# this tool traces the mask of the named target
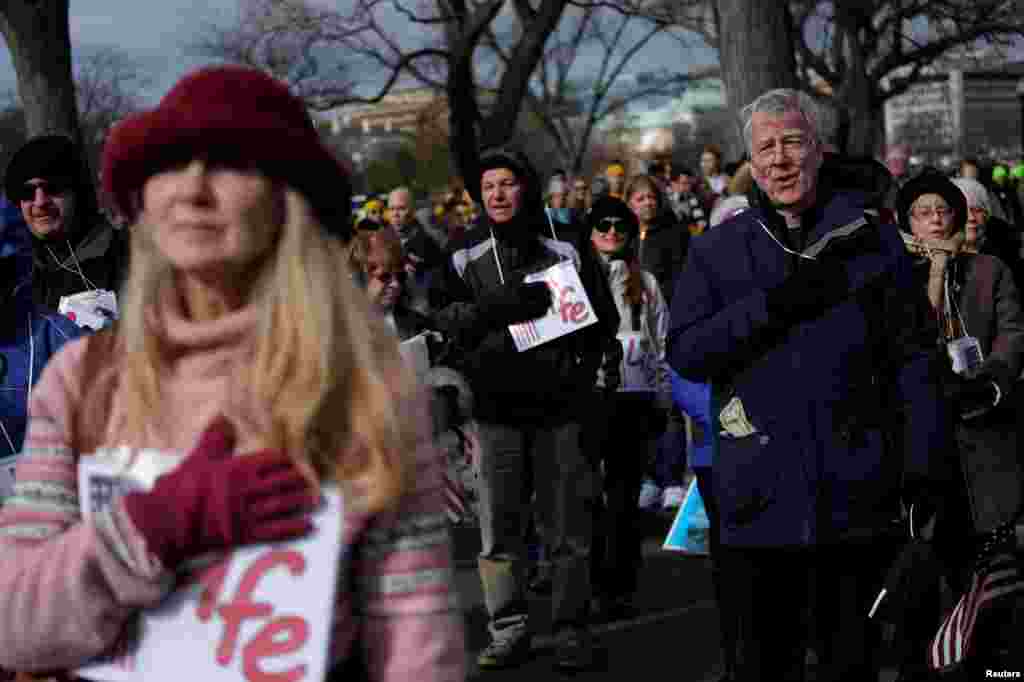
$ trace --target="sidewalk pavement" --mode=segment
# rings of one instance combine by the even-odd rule
[[[673,682],[714,682],[722,675],[718,630],[718,613],[714,603],[709,559],[662,551],[661,544],[671,524],[671,518],[663,515],[649,515],[645,522],[644,562],[633,614],[622,620],[597,626],[594,631],[603,654],[599,664],[593,671],[571,675],[578,682],[602,682],[657,679],[669,672]],[[480,547],[478,528],[456,527],[454,531],[457,585],[465,612],[469,679],[475,682],[506,682],[525,680],[532,682],[564,681],[568,676],[552,670],[554,648],[550,619],[550,599],[531,594],[530,612],[535,631],[532,659],[521,667],[499,671],[480,671],[475,664],[476,655],[487,645],[487,616],[475,560]],[[880,678],[880,682],[892,682],[897,675],[894,669],[886,669]],[[808,682],[815,682],[811,664]]]

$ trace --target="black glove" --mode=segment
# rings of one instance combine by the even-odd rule
[[[801,259],[799,269],[780,284],[767,290],[767,308],[769,313],[790,324],[812,319],[846,298],[849,292],[849,281],[845,266],[837,260],[829,259],[824,262]]]
[[[604,389],[608,392],[613,392],[618,390],[622,383],[621,369],[621,365],[624,353],[621,342],[616,338],[613,337],[605,341],[602,363],[602,369],[604,373]]]
[[[963,418],[968,419],[979,416],[996,405],[1000,398],[999,390],[994,382],[990,378],[983,376],[968,378],[953,374],[948,377],[943,392],[957,414]]]
[[[496,325],[508,325],[538,318],[546,313],[552,302],[551,290],[545,282],[510,284],[483,292],[478,301],[478,306],[482,314]]]

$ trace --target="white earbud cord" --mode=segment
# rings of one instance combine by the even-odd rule
[[[498,252],[498,248],[492,227],[490,233],[493,254],[498,270],[499,278],[502,285],[505,285],[505,280],[502,266]]]
[[[58,265],[59,268],[72,273],[78,275],[87,288],[95,290],[99,288],[85,275],[77,256],[69,241],[67,243],[75,268],[68,267],[65,263],[60,260],[52,250],[49,245],[44,245],[47,251]]]
[[[813,256],[809,256],[805,254],[794,251],[784,245],[771,231],[762,221],[758,219],[757,222],[771,238],[782,250],[791,255],[813,261],[817,259]]]

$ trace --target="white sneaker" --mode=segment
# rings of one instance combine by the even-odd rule
[[[650,510],[656,508],[662,501],[662,492],[661,488],[651,481],[644,481],[639,496],[638,507],[643,510]]]
[[[670,486],[665,489],[662,500],[662,509],[671,509],[680,507],[684,501],[685,495],[685,488],[681,486]]]

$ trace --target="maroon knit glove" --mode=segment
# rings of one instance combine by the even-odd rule
[[[313,527],[308,514],[317,502],[307,481],[284,453],[270,450],[233,457],[234,433],[231,425],[225,418],[218,418],[203,432],[196,447],[176,469],[158,478],[151,491],[130,493],[124,497],[125,509],[151,552],[161,560],[166,568],[174,569],[184,561],[211,551],[227,550],[241,545],[289,539],[309,532]]]

